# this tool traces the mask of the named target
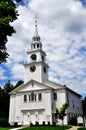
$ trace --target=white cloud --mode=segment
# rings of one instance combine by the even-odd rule
[[[26,58],[25,50],[30,49],[31,41],[31,39],[33,35],[34,31],[34,18],[33,20],[34,15],[38,15],[38,25],[39,33],[41,37],[43,45],[43,50],[45,50],[47,55],[47,60],[48,64],[50,67],[49,72],[49,76],[51,80],[57,81],[62,84],[66,84],[74,90],[81,93],[85,93],[86,89],[85,87],[86,81],[85,76],[86,78],[86,51],[82,49],[86,47],[86,19],[85,21],[86,15],[86,9],[82,7],[82,5],[79,1],[71,0],[60,0],[52,0],[54,1],[47,0],[47,3],[46,0],[31,0],[27,3],[29,4],[25,6],[20,5],[18,8],[20,14],[18,18],[13,24],[16,30],[16,34],[13,34],[13,36],[7,39],[9,39],[9,40],[7,44],[8,51],[10,55],[8,61],[9,62],[5,65],[10,69],[6,71],[8,71],[12,77],[11,77],[13,80],[18,79],[23,79],[23,68],[22,63]],[[2,76],[4,72],[3,70],[2,74]],[[27,2],[27,0],[23,2]],[[83,88],[81,91],[81,87]]]
[[[0,80],[8,78],[4,75],[5,71],[1,66],[0,68]]]

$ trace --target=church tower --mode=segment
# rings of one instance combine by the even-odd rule
[[[26,64],[24,64],[24,83],[25,83],[31,80],[32,79],[37,81],[41,83],[46,81],[47,79],[48,81],[48,69],[49,67],[46,63],[46,55],[44,51],[42,50],[42,46],[41,39],[38,33],[37,23],[37,19],[35,19],[35,32],[32,38],[31,48],[28,52],[27,50],[27,55]]]

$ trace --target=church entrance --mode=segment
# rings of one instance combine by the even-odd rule
[[[25,125],[29,125],[30,123],[30,121],[29,116],[27,112],[24,112],[23,115],[23,124]]]
[[[42,124],[44,120],[44,111],[42,110],[36,111],[32,110],[34,111],[29,111],[23,112],[23,125],[30,125],[30,123],[35,124],[36,122],[36,121],[40,123],[38,124]]]
[[[37,121],[35,112],[30,112],[30,122],[33,124],[35,124],[36,120]]]

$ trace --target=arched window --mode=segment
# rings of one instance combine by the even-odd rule
[[[27,100],[27,95],[24,95],[24,102],[28,101]]]
[[[34,101],[34,93],[32,91],[31,96],[31,101]]]
[[[42,99],[42,94],[40,92],[38,95],[38,100],[41,101]]]
[[[57,93],[55,91],[54,96],[54,100],[57,100]]]
[[[44,61],[44,56],[42,54],[42,61]]]
[[[39,48],[39,44],[37,44],[37,48]]]
[[[43,67],[44,73],[46,73],[46,69],[47,68]]]
[[[35,50],[35,46],[34,44],[34,48]]]

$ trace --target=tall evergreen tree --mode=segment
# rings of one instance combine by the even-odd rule
[[[23,81],[21,80],[18,81],[15,86],[9,81],[11,80],[8,80],[7,84],[6,82],[3,88],[0,87],[0,118],[4,118],[8,119],[9,113],[9,107],[10,97],[9,92],[10,92],[17,87],[23,83]]]
[[[0,88],[0,118],[8,118],[9,112],[9,94],[8,93],[12,90],[13,90],[14,87],[10,82],[9,80],[4,86],[3,88]]]

